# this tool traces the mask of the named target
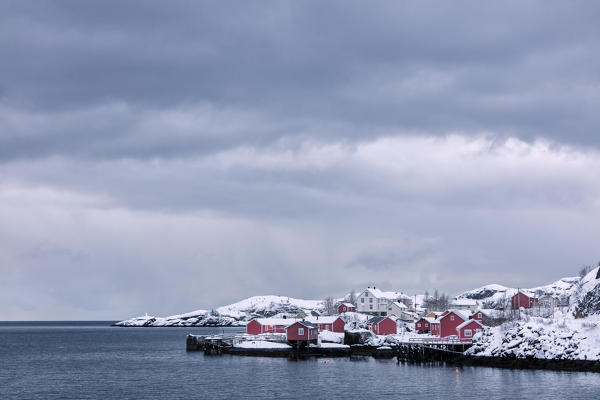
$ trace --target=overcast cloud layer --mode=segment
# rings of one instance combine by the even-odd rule
[[[118,319],[146,313],[163,315],[226,304],[254,294],[280,294],[303,298],[335,297],[370,284],[415,294],[436,288],[451,294],[489,283],[526,287],[550,282],[600,259],[600,134],[600,8],[591,2],[369,2],[49,2],[2,1],[0,9],[0,319]]]

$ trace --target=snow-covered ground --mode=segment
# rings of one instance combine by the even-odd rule
[[[326,331],[323,331],[319,332],[319,337],[322,342],[339,343],[343,343],[344,339],[344,333],[333,332],[325,330]]]
[[[521,320],[508,322],[500,326],[488,329],[474,337],[473,345],[466,354],[480,356],[530,358],[553,359],[600,360],[600,317],[596,316],[579,319],[574,319],[560,314],[558,319],[527,317]]]
[[[268,341],[254,340],[251,341],[244,341],[234,344],[234,348],[257,349],[290,349],[292,346],[282,343]]]
[[[551,287],[558,292],[569,293],[570,307],[555,311],[552,318],[533,317],[525,315],[520,319],[509,321],[497,327],[488,328],[473,338],[473,345],[466,354],[478,356],[583,360],[600,360],[600,275],[599,268],[595,268],[582,278],[574,278],[576,282],[570,282],[571,278],[565,278],[545,287]]]

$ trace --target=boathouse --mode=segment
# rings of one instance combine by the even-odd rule
[[[289,325],[294,321],[293,319],[273,318],[257,318],[250,321],[246,326],[246,333],[254,335],[266,333],[286,333],[285,328]]]
[[[438,320],[434,320],[434,321],[430,323],[431,332],[431,335],[439,336],[440,334],[440,321]]]
[[[318,343],[318,327],[310,322],[303,320],[292,323],[286,329],[286,337],[288,341],[293,344],[297,344],[301,342]]]
[[[539,299],[528,295],[520,291],[511,297],[511,301],[512,309],[527,308],[531,308],[539,305]]]
[[[319,331],[331,331],[333,332],[344,333],[345,323],[340,317],[336,316],[320,316],[316,317],[309,317],[305,319],[318,327]]]
[[[439,320],[440,325],[439,330],[439,337],[445,337],[452,336],[457,334],[456,328],[462,323],[468,320],[468,317],[464,315],[460,312],[456,310],[448,310],[446,315],[442,316]]]
[[[460,341],[471,341],[473,336],[484,329],[483,325],[477,320],[473,319],[464,322],[457,326],[457,331],[458,337]]]
[[[351,303],[343,303],[339,305],[337,309],[338,313],[339,314],[347,312],[356,312],[356,307]]]
[[[378,335],[382,335],[395,334],[397,333],[397,326],[395,321],[388,317],[378,316],[380,317],[373,317],[367,321],[368,326],[371,331]]]

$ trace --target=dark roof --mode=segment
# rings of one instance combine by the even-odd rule
[[[378,317],[373,317],[366,322],[369,324],[377,324],[381,322],[382,321],[388,317],[382,316],[376,316]]]
[[[301,320],[303,321],[297,321],[297,323],[299,323],[305,326],[305,327],[312,328],[318,328],[317,325],[314,324],[305,320]]]

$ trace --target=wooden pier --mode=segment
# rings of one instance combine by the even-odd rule
[[[396,356],[399,361],[438,362],[453,362],[458,360],[464,358],[464,352],[473,345],[471,341],[463,341],[453,338],[429,338],[411,338],[408,342],[399,344],[396,348]]]

